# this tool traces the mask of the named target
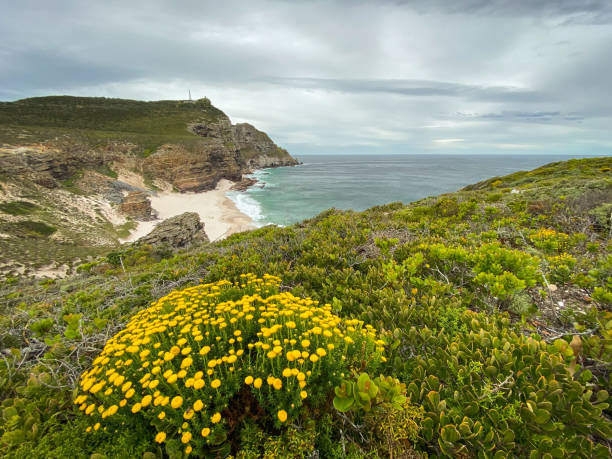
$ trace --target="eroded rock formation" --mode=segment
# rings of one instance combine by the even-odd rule
[[[139,239],[135,244],[147,244],[157,246],[167,246],[173,248],[182,248],[195,243],[200,243],[209,242],[208,238],[204,230],[204,224],[201,222],[198,214],[194,212],[187,212],[167,219],[158,224],[149,234]]]
[[[127,194],[119,205],[118,210],[123,214],[136,220],[146,221],[154,218],[152,211],[151,203],[148,196],[145,192],[134,191]]]

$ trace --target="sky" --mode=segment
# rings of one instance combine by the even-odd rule
[[[612,0],[413,0],[365,1],[251,0],[247,1],[67,0],[0,0],[0,100],[10,101],[28,97],[59,94],[114,97],[144,100],[186,99],[189,89],[194,98],[207,97],[235,122],[249,122],[266,133],[293,154],[342,153],[480,153],[503,154],[533,153],[612,154]]]

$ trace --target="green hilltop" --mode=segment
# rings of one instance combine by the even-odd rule
[[[0,102],[0,142],[12,144],[26,141],[37,142],[51,140],[63,135],[69,135],[83,141],[94,143],[105,141],[129,141],[142,145],[146,149],[153,149],[164,143],[184,143],[189,144],[195,142],[198,138],[187,130],[187,124],[195,122],[212,123],[225,116],[223,112],[213,106],[207,98],[194,101],[156,101],[148,102],[132,100],[95,97],[50,96],[25,99],[13,102]]]
[[[291,227],[266,227],[180,252],[147,246],[124,248],[79,267],[78,274],[63,280],[28,281],[12,278],[0,288],[0,341],[0,452],[9,457],[228,457],[492,457],[609,457],[612,434],[609,403],[612,357],[612,157],[557,162],[532,171],[496,177],[451,193],[408,204],[393,203],[358,212],[331,210]],[[228,333],[201,318],[223,313],[230,332],[241,307],[259,301],[253,295],[261,295],[260,321],[243,326],[241,333]],[[109,359],[97,358],[110,337],[122,331],[132,316],[164,296],[160,304],[145,310],[113,344],[125,343],[123,348],[106,348]],[[315,300],[327,306],[299,316],[287,311],[312,309]],[[149,322],[157,329],[131,336]],[[227,280],[233,285],[196,287]],[[341,342],[318,350],[327,340]],[[213,366],[213,373],[192,373]],[[319,325],[308,328],[313,316]],[[358,319],[376,330],[364,329]],[[238,357],[235,348],[248,349]],[[338,331],[325,328],[333,322]]]

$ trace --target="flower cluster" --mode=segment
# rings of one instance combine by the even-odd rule
[[[298,298],[287,292],[279,293],[280,278],[268,275],[259,278],[247,273],[237,282],[222,281],[175,291],[134,316],[125,328],[109,341],[90,369],[83,374],[75,403],[91,420],[89,431],[95,431],[134,416],[140,417],[155,427],[155,441],[185,452],[202,454],[207,446],[221,443],[225,440],[229,426],[234,426],[243,413],[244,400],[253,400],[257,407],[251,411],[278,428],[296,418],[305,407],[313,408],[329,402],[329,395],[352,365],[371,366],[383,360],[383,342],[376,339],[376,330],[358,320],[344,320],[333,314],[330,305],[321,305],[308,298]]]
[[[550,228],[541,228],[537,231],[532,232],[529,236],[535,247],[539,248],[548,253],[558,253],[568,249],[570,246],[570,238],[568,234],[560,232]]]

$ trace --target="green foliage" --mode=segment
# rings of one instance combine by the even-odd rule
[[[17,222],[4,224],[3,227],[9,232],[22,237],[39,238],[44,238],[49,236],[55,232],[57,229],[45,223],[37,221],[25,220]]]
[[[361,373],[355,381],[343,380],[340,386],[335,386],[335,396],[333,400],[333,404],[336,409],[341,412],[345,412],[351,410],[361,410],[368,412],[373,409],[384,409],[387,407],[395,409],[401,409],[406,402],[405,391],[405,384],[401,383],[396,379],[389,377],[380,376],[372,380],[367,373]]]
[[[50,318],[45,318],[47,319],[42,319],[31,324],[30,328],[32,332],[39,336],[43,336],[51,329],[54,324],[54,320]]]
[[[178,436],[161,445],[153,441],[157,429],[148,418],[159,406],[120,416],[127,424],[114,426],[114,416],[104,418],[98,431],[83,435],[83,430],[93,425],[89,416],[76,416],[69,406],[78,376],[91,370],[94,358],[134,314],[176,290],[227,279],[237,283],[246,272],[283,276],[279,291],[328,306],[329,312],[345,321],[365,321],[380,330],[387,360],[374,365],[360,352],[344,352],[350,363],[338,356],[337,369],[297,400],[295,391],[282,400],[286,382],[281,365],[267,368],[260,387],[250,399],[240,390],[247,375],[221,378],[226,396],[219,444],[206,446],[212,454],[248,457],[276,456],[363,457],[423,457],[608,457],[604,444],[609,441],[612,346],[612,315],[609,311],[612,271],[609,235],[590,213],[610,199],[609,158],[558,163],[476,184],[456,193],[403,206],[396,203],[359,213],[331,210],[309,220],[287,228],[265,227],[180,253],[159,253],[150,247],[122,249],[85,265],[76,276],[52,283],[4,282],[0,306],[1,346],[5,359],[0,359],[0,396],[7,411],[1,426],[0,453],[18,457],[85,457],[95,454],[121,458],[120,447],[131,457],[141,457],[144,452],[182,456],[186,447]],[[377,378],[361,377],[365,373],[386,375],[405,388],[407,401],[402,409],[379,403],[382,392]],[[353,403],[343,413],[334,408],[334,396],[347,400],[352,387]],[[281,405],[294,407],[283,424],[278,417]],[[266,383],[269,376],[283,380],[280,392]],[[178,433],[179,414],[166,413]],[[239,288],[222,301],[241,301]],[[188,391],[175,368],[177,389]],[[31,415],[35,422],[26,431],[20,427]],[[147,392],[136,378],[141,400]],[[210,397],[218,398],[206,381]],[[102,399],[106,386],[94,395]]]
[[[11,215],[28,215],[40,208],[37,205],[27,201],[14,201],[8,202],[0,203],[0,211],[4,212]]]

